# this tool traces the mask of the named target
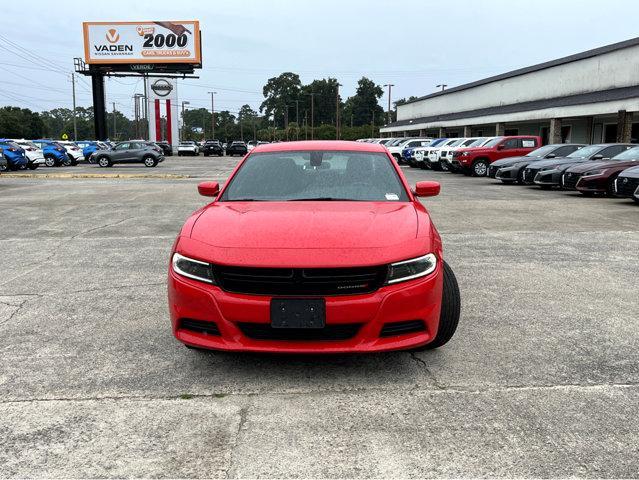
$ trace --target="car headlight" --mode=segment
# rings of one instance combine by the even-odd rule
[[[386,284],[392,284],[417,278],[425,276],[433,272],[437,265],[437,259],[435,255],[431,253],[417,258],[394,263],[389,266],[389,272]]]
[[[172,260],[172,265],[173,271],[180,275],[196,280],[212,284],[215,284],[212,268],[211,264],[183,256],[178,253],[174,253]]]
[[[469,154],[469,152],[464,152],[460,155],[463,156],[468,156]]]
[[[606,171],[603,169],[598,169],[600,170],[595,170],[589,171],[584,174],[584,176],[591,176],[600,175],[604,173]]]

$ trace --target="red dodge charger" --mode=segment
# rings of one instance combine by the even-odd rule
[[[369,352],[408,349],[415,350],[439,347],[447,342],[455,333],[460,313],[460,295],[455,276],[442,257],[442,241],[425,207],[415,198],[438,195],[441,186],[435,182],[418,182],[412,191],[398,166],[383,146],[364,142],[308,141],[258,145],[239,163],[222,189],[214,181],[199,184],[199,193],[214,201],[194,213],[184,225],[174,245],[169,266],[168,295],[173,332],[177,339],[192,348],[234,351],[312,353]]]

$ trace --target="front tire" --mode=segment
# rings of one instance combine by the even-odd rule
[[[483,160],[477,160],[473,162],[471,169],[472,176],[479,177],[483,177],[487,175],[488,171],[488,163],[487,161],[482,159]]]
[[[62,161],[62,165],[66,167],[74,165],[73,164],[73,160],[71,159],[72,158],[68,156]]]
[[[111,161],[106,157],[100,157],[97,162],[99,166],[103,168],[110,167],[111,165]]]
[[[454,273],[448,264],[444,260],[443,265],[443,285],[442,302],[440,314],[440,319],[437,334],[431,342],[423,346],[411,350],[413,351],[424,351],[440,347],[447,343],[453,336],[458,326],[461,308],[461,297],[458,284]]]
[[[45,158],[45,165],[48,167],[52,167],[56,166],[56,158],[51,155],[46,155]]]
[[[38,168],[38,164],[29,164],[28,167],[31,170],[36,170]]]
[[[143,159],[143,164],[144,162],[145,167],[151,168],[156,166],[158,162],[152,157],[148,156]]]

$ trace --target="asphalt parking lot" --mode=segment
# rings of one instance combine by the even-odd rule
[[[404,168],[410,182],[432,178],[442,182],[442,195],[425,201],[443,238],[446,258],[458,276],[462,295],[462,318],[455,338],[440,350],[417,354],[399,353],[365,356],[270,356],[203,353],[188,350],[172,338],[167,310],[165,277],[171,244],[188,214],[205,203],[195,187],[201,179],[224,180],[239,158],[171,158],[154,169],[132,166],[39,169],[34,173],[152,173],[156,178],[0,178],[0,244],[4,261],[0,265],[0,477],[427,477],[434,476],[635,477],[639,475],[639,276],[639,208],[629,200],[593,198],[561,192],[498,184],[490,180]],[[160,178],[166,174],[186,174],[192,178]]]

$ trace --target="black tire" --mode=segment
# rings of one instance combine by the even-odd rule
[[[4,164],[0,166],[0,172],[5,172],[9,171],[9,167],[7,163],[5,166]]]
[[[29,164],[28,167],[31,170],[36,170],[38,168],[38,164]]]
[[[73,165],[73,161],[71,157],[67,155],[66,159],[62,161],[62,165],[66,167],[71,166]]]
[[[207,153],[203,153],[204,158],[205,157],[208,157],[210,155]]]
[[[217,153],[218,157],[222,157],[223,155],[223,153],[218,153],[218,155]]]
[[[442,346],[448,342],[453,336],[457,328],[459,321],[461,309],[461,297],[459,287],[454,273],[448,264],[444,260],[443,265],[443,284],[442,303],[438,331],[433,341],[423,346],[411,350],[414,351],[422,351],[434,349]]]
[[[158,164],[157,160],[150,156],[147,156],[143,158],[143,162],[145,166],[146,167],[150,168],[154,167]]]
[[[110,167],[112,164],[109,158],[105,156],[104,156],[97,158],[97,164],[101,167],[103,168]]]
[[[182,155],[181,151],[180,153],[179,151],[177,154],[178,157],[181,157]]]
[[[483,159],[478,159],[473,162],[471,169],[472,176],[478,177],[482,177],[487,176],[488,172],[488,164],[487,160]]]
[[[553,187],[550,185],[539,185],[539,187],[543,190],[549,190]]]
[[[592,197],[594,196],[594,192],[584,191],[580,191],[581,194],[586,197]]]
[[[524,185],[524,181],[523,174],[524,170],[525,169],[521,168],[518,173],[516,182],[520,185]]]
[[[71,159],[71,166],[76,166],[78,165],[78,161],[75,159]]]
[[[47,155],[45,155],[45,165],[48,167],[53,167],[57,165],[57,161],[54,156],[53,156],[49,154]]]
[[[448,163],[441,160],[437,162],[438,167],[439,165],[440,171],[449,172],[450,170]]]

